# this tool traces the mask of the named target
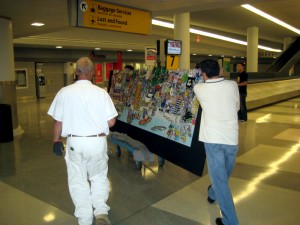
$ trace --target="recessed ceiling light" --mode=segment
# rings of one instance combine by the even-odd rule
[[[39,26],[37,27],[41,26],[44,26],[46,24],[38,22],[35,22],[30,25],[32,26]]]
[[[130,52],[134,51],[131,49],[126,50],[129,52]]]
[[[101,50],[101,48],[96,47],[95,50]]]
[[[207,56],[211,57],[213,55],[210,54]]]
[[[56,46],[57,50],[58,49],[64,48],[61,46]]]
[[[198,54],[193,53],[195,54],[191,54],[195,56],[196,55]]]

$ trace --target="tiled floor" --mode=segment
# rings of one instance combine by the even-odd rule
[[[240,123],[240,148],[235,168],[230,182],[238,216],[241,225],[281,225],[300,224],[300,97],[249,112],[249,122]],[[67,189],[65,161],[52,155],[52,120],[46,113],[51,100],[46,98],[36,101],[18,102],[18,113],[19,123],[25,131],[12,142],[0,144],[0,225],[72,225],[77,223],[73,215],[74,208]],[[209,205],[206,200],[207,196],[206,190],[210,180],[205,169],[203,176],[199,177],[168,162],[160,169],[156,162],[144,165],[141,171],[137,171],[131,155],[124,150],[120,158],[116,158],[113,146],[110,146],[109,175],[111,186],[111,191],[108,204],[112,207],[109,216],[114,225],[213,225],[215,218],[220,215],[218,205]]]

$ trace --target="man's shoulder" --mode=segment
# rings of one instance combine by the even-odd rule
[[[199,83],[195,84],[195,85],[193,89],[196,90],[201,89],[199,88],[203,87],[204,83]]]

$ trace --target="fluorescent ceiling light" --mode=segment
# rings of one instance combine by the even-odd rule
[[[232,38],[216,34],[191,28],[190,29],[190,33],[201,35],[217,39],[230,42],[247,46],[247,42]],[[155,25],[164,27],[174,29],[174,24],[166,22],[163,22],[158,20],[152,19],[152,24]],[[269,51],[277,52],[281,52],[283,51],[279,49],[275,49],[268,47],[260,45],[258,45],[258,48],[261,49]]]
[[[155,25],[164,27],[174,29],[174,25],[171,23],[161,21],[153,19],[152,20],[152,24]]]
[[[243,4],[242,7],[261,16],[273,22],[290,30],[298,34],[300,34],[300,30],[274,17],[254,7],[248,4]]]
[[[239,40],[232,38],[231,38],[224,36],[203,31],[194,29],[192,28],[190,28],[190,33],[192,33],[205,36],[213,38],[222,40],[234,43],[243,45],[247,45],[247,43],[248,42]]]
[[[46,24],[43,23],[35,22],[30,25],[32,26],[44,26]]]

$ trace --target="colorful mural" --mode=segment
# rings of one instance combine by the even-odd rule
[[[193,92],[193,88],[196,83],[202,82],[202,78],[198,69],[186,70],[168,71],[164,68],[159,67],[152,70],[141,70],[126,72],[115,70],[113,76],[110,94],[119,113],[118,119],[132,125],[177,142],[187,146],[191,145],[199,104]]]

